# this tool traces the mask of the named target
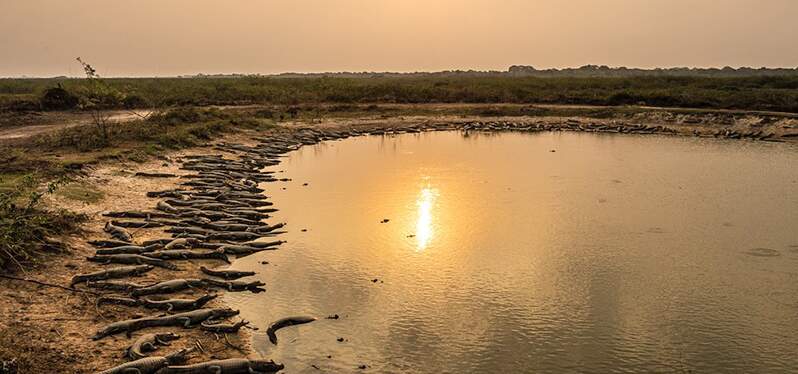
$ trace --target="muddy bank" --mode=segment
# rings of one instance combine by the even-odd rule
[[[255,105],[239,106],[206,106],[198,108],[212,108],[261,118],[266,114],[279,122],[292,119],[302,123],[332,122],[340,125],[350,122],[377,121],[381,122],[411,119],[419,121],[456,121],[460,120],[481,121],[564,121],[570,118],[580,118],[603,122],[611,120],[633,124],[660,125],[712,130],[727,129],[734,131],[747,131],[780,134],[783,127],[794,128],[798,122],[798,114],[789,113],[743,110],[707,110],[684,108],[671,108],[628,106],[609,107],[605,106],[532,104],[387,104],[357,105],[309,104],[287,107]],[[37,135],[56,132],[72,127],[93,125],[92,113],[76,112],[1,112],[0,117],[0,144],[15,144]],[[102,113],[112,125],[140,119],[151,114],[153,110],[117,111]]]
[[[268,211],[268,205],[259,210],[251,200],[264,189],[267,197],[270,183],[276,176],[258,172],[262,167],[278,163],[281,154],[304,145],[362,135],[386,135],[427,131],[568,131],[695,136],[773,141],[795,141],[798,137],[798,126],[789,119],[766,123],[755,121],[718,126],[699,123],[602,120],[582,118],[521,118],[405,117],[407,118],[334,120],[311,124],[290,123],[268,132],[239,134],[221,139],[206,147],[186,150],[142,164],[103,165],[89,172],[82,182],[95,187],[102,195],[98,202],[86,203],[60,197],[53,198],[50,204],[90,215],[91,221],[85,225],[85,233],[64,239],[72,250],[69,254],[47,256],[40,268],[27,270],[18,275],[64,286],[69,285],[71,277],[113,267],[85,261],[98,250],[87,241],[112,239],[102,228],[111,220],[126,222],[153,222],[163,226],[148,228],[127,228],[136,244],[181,236],[195,239],[200,243],[213,245],[230,243],[251,247],[242,243],[261,237],[263,241],[278,240],[272,227],[277,223],[253,213],[244,214],[235,222],[225,215],[215,216],[216,208],[229,211]],[[122,353],[133,341],[120,334],[93,341],[89,338],[110,323],[160,314],[146,308],[96,303],[101,294],[121,294],[78,285],[77,289],[89,292],[75,292],[11,280],[0,280],[0,307],[4,317],[0,324],[0,360],[16,359],[20,367],[32,371],[93,372],[123,363]],[[159,353],[200,344],[203,349],[190,357],[192,363],[218,358],[243,357],[251,354],[247,329],[225,337],[198,329],[156,327],[144,332],[175,332],[183,336]],[[179,278],[207,278],[199,267],[225,268],[223,261],[211,260],[174,261],[180,271],[156,268],[139,277],[124,280],[144,285]],[[171,214],[166,216],[137,218],[107,217],[102,214],[112,212],[142,211]],[[222,292],[198,287],[171,294],[170,297],[195,298],[210,292]],[[232,225],[258,220],[271,225],[261,231],[242,230]],[[211,200],[248,202],[237,209],[228,204],[217,206]],[[222,301],[215,299],[207,307],[223,307]],[[212,250],[217,248],[196,246],[196,250]],[[217,221],[230,226],[230,230],[222,229]],[[155,191],[169,191],[159,194],[146,194]],[[279,250],[290,250],[289,243]],[[254,326],[263,330],[268,326]]]
[[[99,371],[126,362],[122,357],[124,350],[133,342],[122,334],[95,341],[89,338],[111,322],[161,314],[165,312],[145,308],[106,304],[98,305],[98,298],[120,293],[107,290],[87,287],[83,284],[76,285],[77,292],[12,280],[2,279],[0,283],[0,311],[4,317],[0,322],[0,359],[7,361],[16,360],[21,372],[54,372],[87,373]],[[185,181],[178,177],[158,178],[136,176],[137,172],[151,172],[179,175],[188,173],[180,169],[181,159],[207,150],[193,149],[172,154],[168,157],[141,164],[104,165],[90,171],[80,182],[83,186],[90,186],[93,194],[102,196],[98,201],[89,203],[57,194],[50,198],[49,204],[87,214],[91,220],[84,225],[84,233],[63,239],[71,250],[66,254],[53,254],[43,258],[39,267],[19,272],[14,275],[67,287],[73,275],[90,273],[114,267],[128,265],[118,264],[105,265],[86,261],[97,249],[86,242],[96,240],[111,240],[109,234],[103,231],[104,224],[112,219],[102,215],[107,212],[153,209],[157,200],[146,196],[146,192],[174,188]],[[221,335],[193,329],[173,327],[147,329],[146,333],[174,332],[182,336],[171,347],[159,349],[158,353],[163,354],[182,348],[195,346],[198,341],[203,350],[191,354],[191,362],[246,356],[250,352],[248,331],[245,327],[236,334]],[[188,261],[174,261],[180,271],[156,268],[140,276],[115,280],[145,285],[169,279],[201,277],[200,267],[216,268],[225,266],[224,262],[216,260],[192,260]],[[168,238],[172,235],[164,232],[165,227],[129,229],[136,244],[155,239]],[[195,298],[205,294],[224,293],[217,289],[191,289],[180,293],[165,295],[170,298]],[[218,298],[206,304],[206,308],[223,307],[223,302]],[[222,151],[214,153],[234,157]]]

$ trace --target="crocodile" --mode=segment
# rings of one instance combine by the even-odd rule
[[[111,222],[107,222],[103,230],[108,233],[113,237],[118,240],[130,243],[132,239],[132,235],[126,230],[124,228],[113,225]]]
[[[131,228],[153,228],[162,227],[165,226],[161,223],[153,221],[147,221],[143,222],[137,221],[118,221],[114,220],[110,222],[116,227]]]
[[[176,197],[178,198],[191,192],[187,190],[177,189],[170,189],[172,190],[154,191],[150,191],[146,193],[146,196],[152,198],[161,197],[159,198],[168,197]]]
[[[173,365],[185,362],[187,355],[195,350],[195,348],[184,348],[166,356],[152,357],[147,357],[133,361],[102,371],[96,374],[151,374],[160,373],[169,365]]]
[[[135,297],[148,295],[173,293],[192,288],[203,287],[207,285],[203,280],[197,279],[175,279],[158,283],[139,289],[133,291],[131,295]]]
[[[134,319],[120,321],[112,323],[100,330],[91,339],[98,340],[105,337],[125,332],[129,337],[131,333],[145,328],[169,326],[178,326],[188,328],[201,323],[207,320],[212,320],[221,319],[237,315],[239,311],[227,308],[217,308],[213,309],[207,308],[165,316],[157,317],[145,317]]]
[[[171,260],[169,259],[178,260],[201,259],[217,259],[229,263],[231,262],[223,250],[203,251],[180,249],[174,249],[172,250],[168,250],[146,253],[145,256],[153,258],[157,258],[163,260]]]
[[[147,246],[157,244],[164,246],[171,242],[175,240],[176,239],[171,239],[166,238],[162,239],[157,239],[149,240],[142,242],[143,246]]]
[[[194,247],[199,244],[198,240],[191,238],[179,238],[171,241],[164,246],[164,250],[168,250],[186,248],[190,248]]]
[[[171,214],[179,213],[182,211],[178,209],[163,201],[159,201],[156,206],[156,209],[168,213],[173,213]]]
[[[164,230],[164,232],[171,233],[175,233],[179,234],[181,233],[188,234],[192,234],[207,235],[211,232],[210,231],[203,229],[192,227],[171,227],[171,228]]]
[[[132,264],[143,265],[145,264],[160,267],[171,270],[178,270],[177,266],[164,260],[144,256],[135,254],[118,254],[114,255],[96,255],[91,257],[87,257],[87,260],[90,261],[107,264],[111,263]]]
[[[111,248],[123,246],[128,246],[132,243],[116,240],[94,240],[92,241],[88,241],[88,244],[98,248]]]
[[[220,250],[224,251],[224,253],[239,256],[247,256],[259,252],[267,250],[275,250],[278,248],[270,248],[268,247],[264,248],[260,248],[240,245],[230,244],[219,247]]]
[[[173,239],[174,238],[191,238],[196,239],[201,241],[206,240],[207,240],[207,236],[200,234],[181,233],[172,234]]]
[[[142,211],[112,211],[101,214],[106,217],[117,218],[137,218],[141,219],[162,218],[172,218],[176,217],[173,214],[160,212]]]
[[[214,323],[202,322],[200,326],[201,330],[219,334],[236,333],[243,327],[248,325],[249,321],[243,320],[232,324]]]
[[[211,229],[217,231],[224,231],[228,232],[233,231],[248,231],[254,226],[250,225],[240,223],[218,224],[220,223],[209,223],[204,225],[205,228]]]
[[[205,284],[222,288],[232,292],[235,291],[250,291],[256,293],[266,291],[262,287],[265,283],[258,281],[247,282],[245,281],[222,281],[206,278],[201,279]]]
[[[119,281],[87,281],[87,287],[108,290],[123,292],[130,292],[145,287],[145,285],[134,283]]]
[[[137,299],[121,297],[111,296],[104,296],[99,298],[98,298],[96,302],[97,306],[104,304],[113,304],[129,306],[137,306],[141,305],[141,301]]]
[[[218,277],[225,279],[232,280],[238,279],[244,277],[253,276],[257,273],[250,271],[246,271],[224,270],[212,270],[205,267],[201,265],[200,270],[207,275]]]
[[[139,254],[152,252],[162,247],[160,244],[153,244],[148,246],[143,246],[129,245],[110,248],[99,249],[95,251],[95,254],[100,255],[125,254]]]
[[[213,299],[217,298],[217,295],[213,294],[207,294],[195,299],[172,299],[156,300],[144,297],[138,300],[139,304],[147,308],[166,310],[167,312],[186,311],[200,308]]]
[[[102,280],[121,278],[141,275],[154,269],[154,267],[150,265],[140,265],[136,266],[118,267],[92,273],[85,274],[81,274],[73,276],[70,283],[70,287],[82,282]]]
[[[217,360],[190,365],[180,366],[169,366],[163,370],[163,374],[259,374],[274,373],[278,372],[284,368],[283,364],[276,363],[271,360],[263,360],[261,359],[255,360],[240,358],[231,358],[233,359]]]
[[[170,341],[175,340],[180,338],[180,336],[174,333],[168,332],[170,333],[149,334],[145,334],[137,338],[133,343],[133,344],[126,349],[125,355],[132,360],[136,360],[150,356],[145,352],[151,352],[157,350],[159,345],[167,346],[171,344]]]
[[[207,235],[209,239],[221,240],[244,241],[257,239],[261,237],[261,235],[255,233],[243,231],[228,231],[226,232],[212,232]]]
[[[284,223],[277,223],[279,224],[257,227],[253,227],[247,230],[248,231],[263,234],[274,232],[276,230],[284,227],[287,225]]]
[[[313,317],[303,316],[298,316],[296,317],[290,317],[284,318],[274,322],[268,327],[266,332],[269,339],[272,344],[277,344],[277,340],[276,331],[284,327],[308,323],[312,322],[317,319]]]
[[[241,243],[241,245],[258,248],[267,248],[280,245],[285,243],[287,242],[282,240],[279,240],[275,241],[266,242],[260,241],[252,241]]]

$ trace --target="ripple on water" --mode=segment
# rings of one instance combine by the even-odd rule
[[[744,251],[744,253],[751,256],[764,257],[777,257],[782,254],[777,250],[768,248],[755,248]]]

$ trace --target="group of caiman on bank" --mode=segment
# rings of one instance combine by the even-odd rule
[[[164,314],[113,322],[96,332],[91,338],[97,340],[124,332],[129,338],[136,332],[156,327],[198,328],[212,334],[235,334],[249,323],[244,320],[229,324],[222,321],[239,314],[238,310],[205,307],[217,294],[207,293],[195,298],[184,298],[167,296],[185,291],[219,289],[234,292],[244,291],[263,292],[264,282],[244,280],[256,272],[199,267],[202,276],[170,279],[152,284],[138,284],[123,279],[144,275],[157,267],[173,271],[180,270],[174,261],[185,260],[217,260],[230,264],[229,256],[241,257],[262,251],[275,249],[285,242],[261,240],[279,234],[284,224],[270,225],[264,222],[274,210],[260,187],[261,183],[278,181],[272,174],[261,169],[279,163],[279,156],[311,141],[317,142],[331,137],[322,132],[301,132],[274,135],[254,146],[220,143],[213,148],[234,155],[228,159],[221,154],[184,156],[181,168],[191,174],[179,175],[183,181],[178,189],[147,192],[148,197],[160,198],[154,210],[113,212],[103,213],[109,220],[103,230],[112,238],[88,242],[96,248],[96,253],[86,260],[114,267],[92,273],[74,275],[71,287],[85,286],[102,295],[96,300],[99,306],[110,304],[151,309]],[[191,365],[182,365],[199,346],[183,348],[169,354],[157,355],[153,353],[181,336],[173,332],[143,334],[136,337],[124,353],[128,361],[101,373],[211,373],[218,374],[241,373],[268,373],[280,371],[284,366],[269,360],[240,358],[203,362]],[[311,322],[314,317],[287,317],[270,324],[266,332],[273,344],[277,342],[276,331],[282,327]],[[144,229],[159,228],[172,237],[136,242],[129,228]],[[179,177],[171,174],[138,173],[143,177]]]

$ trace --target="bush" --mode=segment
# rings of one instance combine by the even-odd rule
[[[35,192],[36,180],[30,174],[23,178],[21,183],[12,191],[0,194],[0,269],[10,270],[14,268],[23,268],[24,264],[30,263],[40,254],[45,251],[63,248],[49,241],[47,238],[77,229],[79,223],[85,221],[86,217],[62,210],[54,211],[44,209],[39,206],[40,201],[44,194],[54,192],[59,183],[49,183],[46,193]]]
[[[132,109],[145,108],[149,106],[148,101],[144,98],[140,96],[136,95],[126,95],[122,101],[122,104],[125,109]]]
[[[41,105],[44,110],[67,110],[76,108],[79,103],[79,98],[60,86],[60,83],[59,86],[47,89],[41,99]]]

